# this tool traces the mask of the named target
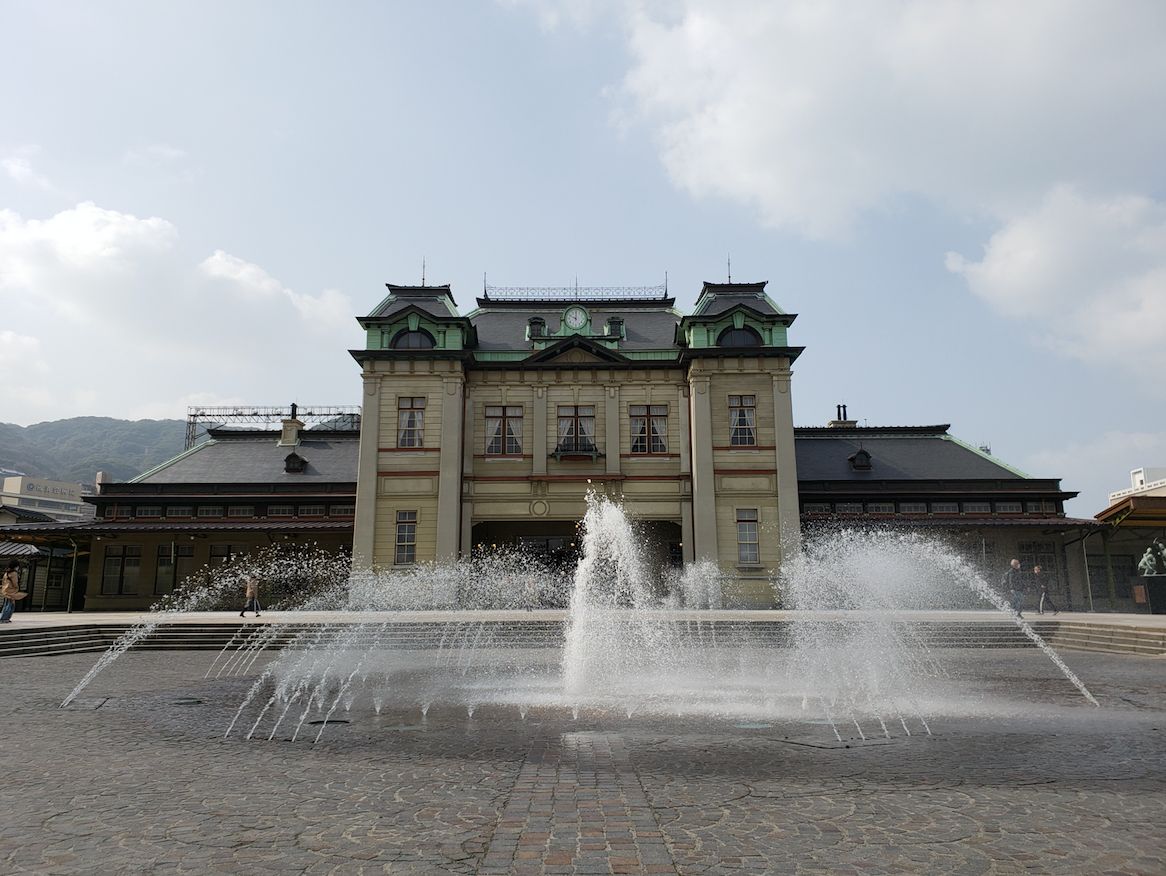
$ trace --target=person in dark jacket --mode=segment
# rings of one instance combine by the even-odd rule
[[[1052,610],[1054,615],[1059,614],[1059,608],[1051,601],[1051,596],[1048,592],[1048,586],[1046,578],[1042,573],[1042,568],[1038,565],[1033,568],[1033,578],[1036,583],[1037,592],[1039,593],[1038,614],[1044,614],[1046,606]]]
[[[1014,558],[1002,577],[1001,582],[1002,588],[1009,591],[1011,606],[1019,616],[1023,616],[1025,596],[1024,592],[1025,586],[1019,560]]]

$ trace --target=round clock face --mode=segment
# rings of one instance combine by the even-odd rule
[[[584,325],[587,319],[586,312],[580,308],[571,308],[566,312],[565,317],[566,324],[573,329],[579,329]]]

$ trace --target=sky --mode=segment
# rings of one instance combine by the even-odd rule
[[[1151,2],[901,0],[869,3],[738,0],[480,0],[476,2],[0,2],[0,421],[22,425],[77,416],[183,418],[189,405],[359,404],[359,368],[347,351],[364,345],[355,317],[371,311],[395,282],[448,284],[465,314],[486,282],[498,286],[667,285],[687,312],[705,280],[767,281],[770,298],[797,317],[789,342],[806,348],[795,364],[793,407],[797,425],[825,425],[841,402],[862,425],[951,424],[951,433],[1036,477],[1062,478],[1073,517],[1097,514],[1137,467],[1166,465],[1166,4]]]

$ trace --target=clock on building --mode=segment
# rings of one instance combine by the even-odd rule
[[[587,313],[582,307],[571,307],[566,311],[564,319],[568,327],[574,329],[580,329],[587,323]]]

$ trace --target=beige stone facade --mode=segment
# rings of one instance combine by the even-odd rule
[[[378,568],[455,560],[481,549],[518,545],[571,553],[590,492],[619,500],[630,516],[644,523],[648,547],[664,562],[714,561],[736,582],[726,594],[732,604],[772,605],[773,585],[784,552],[798,539],[798,505],[789,368],[801,349],[786,346],[785,330],[793,320],[764,294],[764,284],[705,285],[692,317],[680,314],[666,295],[588,290],[554,300],[556,290],[486,294],[467,318],[458,315],[449,287],[397,287],[363,323],[369,346],[352,354],[363,367],[364,405],[353,552],[356,562]]]

